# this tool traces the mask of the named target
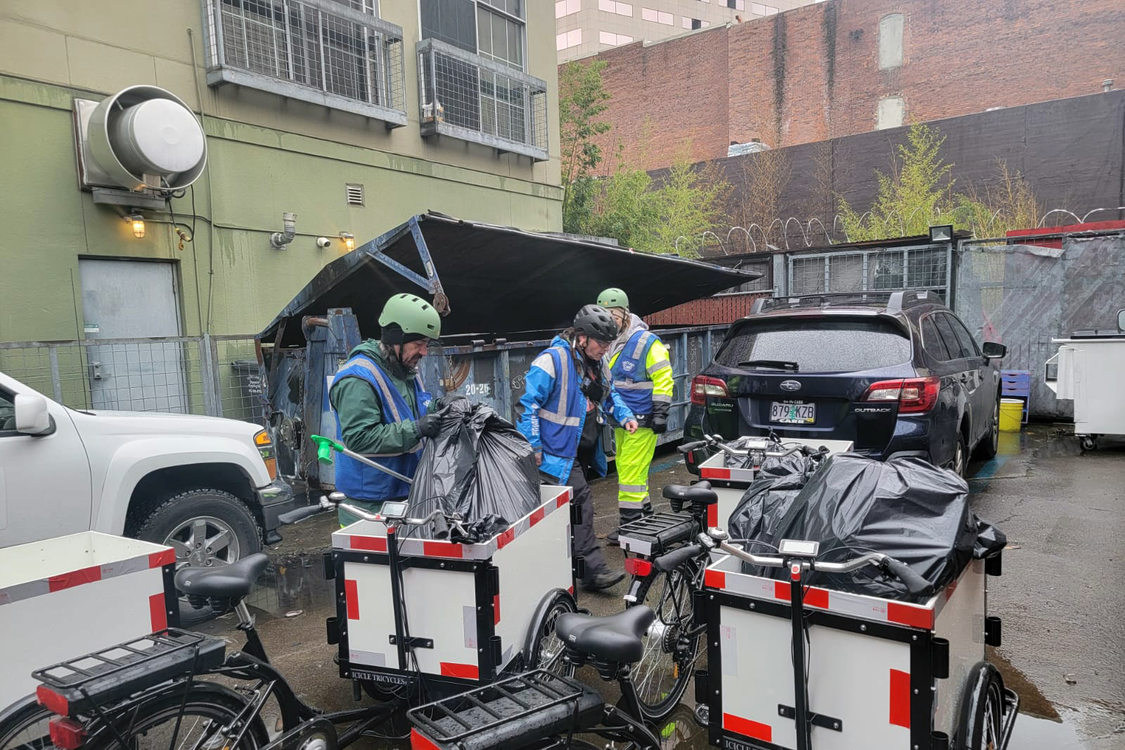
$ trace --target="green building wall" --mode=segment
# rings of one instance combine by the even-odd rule
[[[246,88],[205,86],[202,5],[192,0],[7,0],[0,8],[0,320],[0,342],[81,338],[83,325],[78,259],[88,257],[173,261],[177,268],[183,335],[249,333],[260,330],[322,266],[346,252],[340,241],[320,250],[315,237],[351,232],[359,245],[422,211],[434,210],[463,218],[535,230],[560,231],[562,191],[559,185],[557,88],[552,4],[527,2],[528,72],[548,83],[549,161],[541,162],[445,137],[424,139],[419,136],[416,43],[419,37],[417,1],[380,0],[380,17],[403,27],[408,124],[390,131],[379,121]],[[91,194],[80,189],[75,151],[74,98],[98,100],[137,83],[162,86],[186,102],[201,119],[207,137],[208,166],[193,188],[171,202],[176,220],[195,228],[192,242],[180,243],[166,211],[146,211],[147,236],[138,240],[114,207],[94,204]],[[296,212],[297,237],[285,250],[272,249],[268,235],[282,230],[282,212]],[[365,206],[346,206],[345,183],[364,184]]]

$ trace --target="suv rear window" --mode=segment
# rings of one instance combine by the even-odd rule
[[[716,356],[716,363],[735,369],[747,362],[758,360],[796,363],[798,372],[807,373],[857,372],[909,363],[912,357],[911,344],[907,334],[888,321],[872,319],[808,318],[789,318],[781,320],[746,323],[731,332]]]

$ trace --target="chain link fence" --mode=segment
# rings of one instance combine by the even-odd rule
[[[1059,348],[1051,339],[1066,338],[1079,331],[1116,329],[1116,311],[1125,306],[1125,234],[1102,236],[1056,236],[1016,241],[1005,239],[966,241],[960,245],[956,278],[955,311],[976,338],[1006,344],[1008,351],[1000,366],[1004,369],[1030,372],[1031,389],[1029,408],[1032,417],[1070,420],[1073,413],[1073,401],[1057,399],[1044,382],[1044,364]]]
[[[264,425],[269,414],[252,335],[205,336],[197,337],[80,340],[0,343],[0,370],[68,407],[79,409],[164,412],[228,417]]]

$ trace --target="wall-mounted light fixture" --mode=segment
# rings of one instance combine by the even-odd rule
[[[355,249],[355,245],[354,234],[346,232],[341,232],[339,236],[347,251],[351,251]]]
[[[145,224],[143,215],[139,213],[133,213],[126,216],[125,219],[131,226],[132,232],[135,238],[140,239],[144,238],[145,234]]]
[[[939,225],[937,226],[930,226],[929,231],[930,240],[932,243],[949,242],[953,240],[953,225]]]

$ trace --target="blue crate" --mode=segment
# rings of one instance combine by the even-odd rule
[[[1001,370],[1002,397],[1013,398],[1020,398],[1023,402],[1022,423],[1028,423],[1031,382],[1030,371],[1016,370]]]

